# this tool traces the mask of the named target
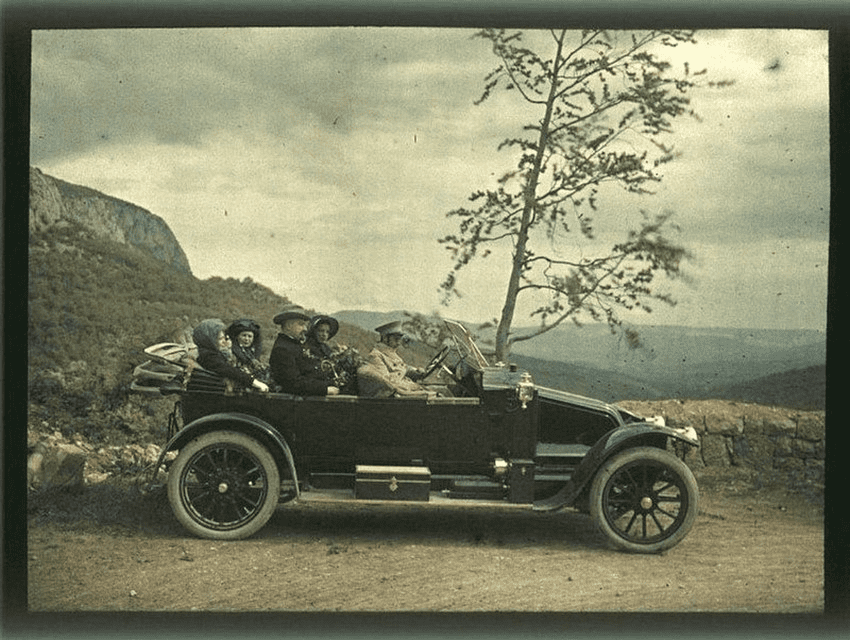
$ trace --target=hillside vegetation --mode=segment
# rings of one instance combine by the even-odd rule
[[[278,331],[271,319],[289,299],[250,279],[214,278],[202,280],[171,266],[134,247],[94,236],[74,225],[31,236],[29,263],[29,318],[28,335],[29,427],[38,431],[59,430],[66,434],[81,433],[94,442],[112,441],[138,443],[161,440],[167,414],[174,400],[131,394],[129,388],[133,369],[147,359],[143,348],[159,342],[181,342],[191,339],[192,328],[205,318],[218,317],[227,323],[242,317],[254,318],[261,326],[266,357]],[[344,324],[336,340],[362,350],[371,349],[376,334]]]

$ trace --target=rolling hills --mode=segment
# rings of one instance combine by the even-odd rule
[[[823,409],[825,401],[826,337],[819,331],[715,328],[637,325],[641,346],[632,350],[605,325],[565,325],[531,340],[516,343],[510,361],[533,372],[537,383],[607,400],[675,398],[714,398],[756,402],[810,409]],[[404,319],[405,311],[385,313],[343,310],[335,314],[340,320],[369,329],[392,319]],[[469,326],[477,334],[484,353],[492,343],[492,328],[482,330]]]

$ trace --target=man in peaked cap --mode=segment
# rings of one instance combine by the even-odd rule
[[[401,344],[404,334],[401,321],[395,321],[379,326],[375,330],[380,336],[380,341],[372,350],[367,358],[367,363],[358,369],[360,395],[375,397],[389,397],[394,395],[413,396],[426,396],[429,391],[415,381],[422,379],[424,372],[420,369],[407,365],[397,352],[397,348]]]
[[[304,341],[305,334],[311,318],[303,308],[296,305],[288,305],[273,318],[274,323],[282,326],[271,352],[269,363],[272,377],[285,393],[303,396],[339,395],[339,388],[324,380],[316,371],[311,358],[305,350]]]

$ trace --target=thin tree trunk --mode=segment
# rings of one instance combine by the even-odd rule
[[[509,335],[515,310],[518,291],[528,233],[528,226],[533,208],[527,196],[521,226],[518,236],[506,296],[496,334],[495,356],[498,362],[505,362],[510,351]]]
[[[558,74],[560,70],[564,33],[563,30],[559,38],[553,66],[550,90],[546,105],[545,115],[541,125],[537,149],[534,162],[526,183],[522,218],[514,251],[511,273],[500,319],[496,332],[495,357],[498,362],[506,362],[511,347],[510,334],[525,257],[527,241],[536,202],[536,194],[543,157],[547,142],[553,107],[558,88]]]

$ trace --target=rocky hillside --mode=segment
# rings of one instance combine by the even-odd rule
[[[168,264],[178,271],[191,274],[190,266],[186,256],[172,231],[162,219],[148,211],[130,203],[111,197],[86,187],[71,184],[42,173],[38,168],[30,167],[29,229],[31,234],[39,234],[73,224],[92,233],[98,237],[137,248]]]

